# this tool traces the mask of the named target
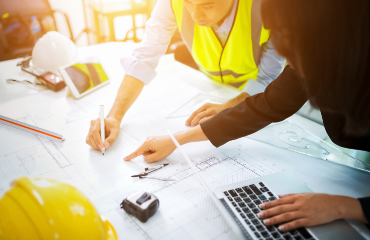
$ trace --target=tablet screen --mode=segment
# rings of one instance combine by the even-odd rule
[[[82,61],[64,69],[72,81],[79,93],[81,94],[108,80],[108,77],[98,59],[96,58],[90,58]]]

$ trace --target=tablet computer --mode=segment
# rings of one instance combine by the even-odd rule
[[[80,98],[105,85],[109,83],[110,80],[102,64],[97,57],[91,57],[86,59],[85,59],[59,68],[59,71],[75,98]]]

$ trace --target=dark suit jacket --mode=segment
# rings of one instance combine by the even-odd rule
[[[265,92],[249,97],[244,101],[232,108],[226,109],[207,121],[200,124],[202,130],[214,146],[219,147],[227,142],[253,133],[263,128],[273,122],[278,122],[284,120],[298,111],[308,99],[307,95],[293,69],[287,66],[279,77],[275,80],[266,88]],[[322,112],[322,116],[325,128],[331,140],[338,145],[343,147],[368,151],[370,151],[370,135],[361,137],[348,136],[343,132],[344,120],[343,116],[337,114]],[[370,222],[370,197],[359,199],[368,222]]]

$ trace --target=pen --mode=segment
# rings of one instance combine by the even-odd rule
[[[103,143],[102,155],[103,154],[104,156],[105,150],[104,144],[105,138],[105,132],[104,117],[104,105],[100,105],[100,117],[101,133],[101,139]]]
[[[145,176],[141,176],[138,178],[142,178],[155,179],[165,181],[176,181],[176,179],[167,178],[159,177],[153,177]]]
[[[170,164],[161,164],[150,168],[145,168],[145,172],[140,173],[136,175],[132,175],[131,177],[137,177],[146,176],[150,173],[158,170],[161,169],[166,166]]]
[[[130,176],[132,177],[136,177],[145,176],[152,172],[153,172],[162,168],[163,167],[159,167],[157,168],[156,168],[149,170],[144,171],[146,172],[139,173],[141,174]]]
[[[145,168],[145,171],[152,170],[159,168],[160,168],[164,167],[170,164],[167,163],[165,164],[161,164],[151,167]]]

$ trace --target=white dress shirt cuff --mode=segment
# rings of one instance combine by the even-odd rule
[[[257,81],[253,79],[249,79],[249,80],[246,84],[242,90],[242,91],[247,93],[251,96],[252,96],[259,93],[264,92],[264,91],[266,88],[266,86],[258,81]]]
[[[147,64],[134,57],[130,56],[131,57],[122,57],[120,60],[121,64],[125,70],[125,74],[133,77],[141,81],[146,85],[147,85],[153,80],[156,75],[156,72],[154,68]]]

